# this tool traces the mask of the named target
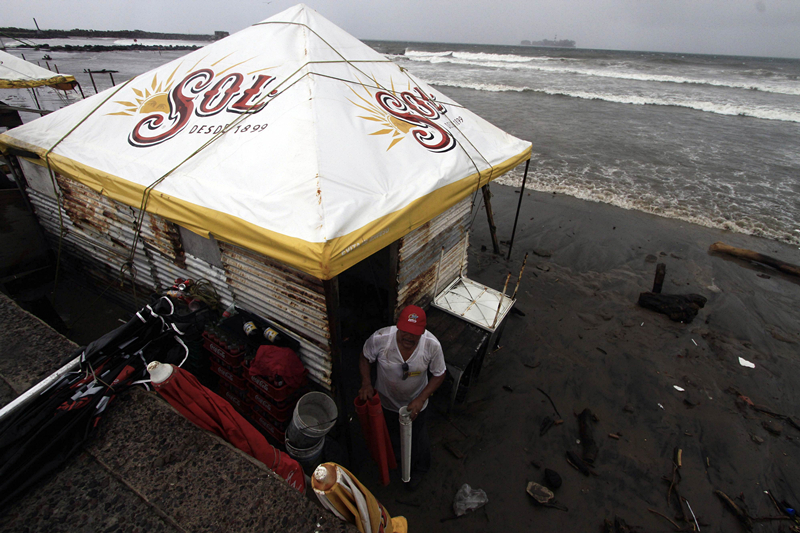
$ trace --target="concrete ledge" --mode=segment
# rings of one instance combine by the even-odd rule
[[[333,531],[357,531],[354,527],[340,521],[305,496],[298,493],[264,465],[213,435],[196,427],[155,394],[135,387],[115,400],[104,417],[99,430],[83,451],[52,477],[7,509],[0,510],[0,531],[82,532],[113,531],[138,532],[183,531],[213,532],[274,531],[296,532]],[[0,294],[0,375],[4,384],[2,404],[6,404],[26,388],[56,369],[60,360],[75,350],[76,346]]]

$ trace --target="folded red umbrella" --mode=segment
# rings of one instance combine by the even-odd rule
[[[262,462],[283,478],[293,487],[304,494],[305,490],[305,476],[298,462],[270,445],[262,434],[258,431],[224,399],[202,385],[193,374],[179,367],[172,366],[172,373],[162,381],[158,382],[155,375],[153,384],[157,392],[185,417],[201,428],[212,432],[229,442],[234,446]]]
[[[306,370],[299,358],[293,350],[289,348],[272,345],[262,345],[258,349],[255,357],[251,363],[249,370],[252,375],[266,376],[272,378],[276,376],[281,376],[286,384],[293,389],[298,388],[304,384]]]
[[[385,486],[390,483],[388,469],[396,469],[397,465],[391,441],[386,424],[379,395],[376,393],[370,400],[364,401],[356,397],[354,402],[364,436],[373,459],[380,466],[381,483]]]

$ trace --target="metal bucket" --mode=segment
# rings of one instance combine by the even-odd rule
[[[297,443],[294,443],[287,437],[285,441],[286,450],[289,456],[296,460],[308,475],[320,463],[325,444],[325,438],[319,438],[316,444],[307,448],[302,448],[298,447]]]
[[[319,392],[309,392],[301,397],[294,409],[290,432],[295,436],[294,430],[307,437],[314,438],[323,438],[335,424],[338,416],[338,410],[334,401],[326,394]]]

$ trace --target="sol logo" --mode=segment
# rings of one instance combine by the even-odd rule
[[[445,106],[436,101],[434,95],[427,95],[418,87],[409,87],[408,91],[380,90],[373,94],[367,86],[362,84],[362,87],[369,97],[365,97],[353,90],[362,103],[350,100],[356,106],[368,112],[368,116],[358,117],[379,124],[383,127],[369,135],[390,135],[392,139],[387,149],[387,151],[410,134],[420,145],[432,152],[440,153],[449,151],[456,146],[456,140],[448,130],[436,123],[448,112]],[[452,122],[444,120],[453,126],[460,121],[460,117]]]
[[[455,146],[455,140],[449,133],[433,121],[440,118],[442,114],[446,113],[446,109],[431,97],[426,96],[418,87],[413,89],[417,94],[410,92],[401,92],[398,96],[392,93],[381,91],[377,92],[375,97],[380,106],[389,114],[412,125],[411,134],[423,147],[433,152],[447,152]]]
[[[224,111],[241,114],[256,114],[268,104],[264,96],[274,96],[275,91],[268,95],[268,87],[276,77],[264,74],[251,75],[246,81],[244,74],[234,72],[218,76],[209,68],[201,68],[188,74],[172,88],[167,88],[168,92],[143,95],[140,90],[134,89],[135,93],[145,99],[136,98],[137,104],[129,102],[117,102],[130,107],[123,112],[111,113],[130,116],[133,112],[150,113],[136,124],[128,137],[128,143],[135,147],[150,147],[166,141],[174,137],[188,125],[192,116],[209,117]]]

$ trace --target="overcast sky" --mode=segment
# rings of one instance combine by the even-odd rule
[[[307,0],[307,5],[360,39],[371,39],[502,44],[517,44],[524,39],[563,38],[575,40],[579,48],[592,48],[789,57],[800,57],[800,0],[417,0]],[[234,32],[273,15],[297,3],[292,0],[7,0],[0,16],[0,26],[33,27],[34,16],[42,29],[136,29],[161,32],[208,33],[218,30]]]

